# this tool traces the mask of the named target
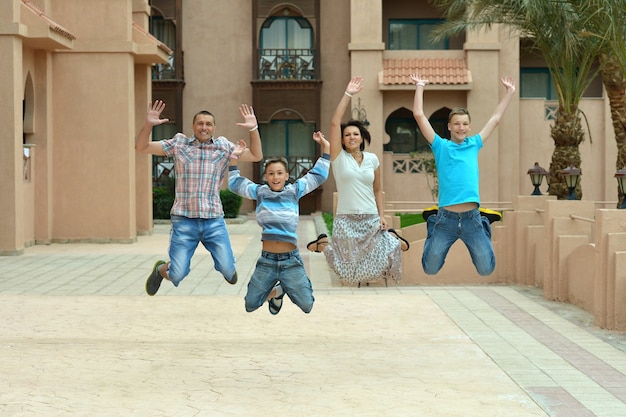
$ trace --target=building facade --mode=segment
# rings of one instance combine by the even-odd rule
[[[247,138],[247,132],[238,127],[240,103],[252,104],[258,119],[265,156],[288,156],[293,179],[305,173],[320,154],[310,136],[314,130],[328,131],[331,115],[352,74],[364,76],[365,89],[353,99],[351,117],[366,120],[373,138],[369,151],[376,153],[382,163],[383,185],[387,202],[436,201],[436,190],[422,158],[429,152],[411,115],[414,89],[408,75],[415,70],[430,77],[425,92],[425,110],[435,128],[445,137],[447,114],[453,106],[469,107],[475,133],[483,126],[504,93],[499,78],[511,74],[518,83],[519,95],[513,100],[501,124],[481,153],[481,196],[486,205],[512,201],[515,196],[531,194],[532,188],[526,172],[536,162],[548,169],[554,146],[549,132],[555,103],[547,69],[529,52],[528,40],[509,37],[508,31],[497,29],[434,42],[428,35],[442,18],[427,0],[92,0],[87,3],[68,0],[10,0],[11,6],[0,11],[0,48],[4,56],[2,88],[8,110],[0,113],[5,129],[0,133],[2,206],[0,254],[18,254],[28,245],[60,241],[133,241],[139,233],[149,233],[152,228],[151,186],[168,173],[168,161],[134,154],[133,142],[151,99],[164,99],[169,123],[153,131],[153,140],[166,138],[181,130],[190,135],[192,116],[199,110],[210,110],[216,117],[217,133],[234,141]],[[581,144],[583,199],[596,201],[617,201],[614,173],[616,149],[608,105],[600,83],[594,83],[580,105],[587,118],[592,139]],[[317,192],[302,201],[301,212],[332,211],[335,187],[332,176]],[[243,173],[260,182],[261,163],[242,167]],[[243,212],[253,211],[253,202],[244,202]]]
[[[87,2],[68,0],[10,0],[3,3],[0,13],[0,46],[2,74],[0,89],[3,110],[0,114],[1,131],[0,174],[0,255],[20,254],[26,246],[56,242],[86,241],[103,242],[133,242],[138,231],[152,228],[150,160],[134,153],[134,137],[144,120],[151,93],[151,68],[154,63],[166,62],[171,51],[148,32],[150,9],[147,0],[95,0]]]

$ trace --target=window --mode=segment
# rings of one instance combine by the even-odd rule
[[[174,23],[170,20],[163,19],[161,16],[151,16],[150,23],[150,32],[158,39],[166,45],[174,52],[176,48],[176,28]],[[152,78],[157,80],[166,79],[171,79],[175,78],[174,63],[174,56],[172,51],[172,55],[170,55],[168,64],[158,64],[153,67],[153,71]]]
[[[543,98],[552,101],[558,101],[558,96],[556,88],[548,68],[520,68],[520,97],[525,98]],[[586,98],[598,98],[603,96],[603,88],[601,76],[596,73],[583,95]]]
[[[273,17],[266,20],[263,25],[261,31],[261,44],[263,49],[310,49],[312,45],[312,29],[310,24],[306,19],[299,17]]]
[[[520,97],[525,98],[543,98],[547,100],[558,100],[556,89],[551,76],[547,68],[521,68],[520,81]]]
[[[396,153],[402,153],[406,154],[416,152],[430,151],[430,146],[420,131],[414,118],[411,111],[405,108],[401,108],[391,113],[386,122],[385,127],[385,131],[390,137],[390,142],[384,145],[384,150]],[[450,111],[448,108],[443,108],[432,114],[429,120],[435,132],[443,138],[449,138],[449,132],[447,128],[447,117]]]
[[[261,29],[260,37],[259,78],[268,80],[283,79],[314,79],[314,63],[313,32],[310,23],[302,17],[271,17],[264,22]]]
[[[153,184],[155,186],[162,186],[166,184],[169,178],[173,178],[174,172],[174,160],[170,157],[155,155],[152,156]],[[172,138],[177,133],[177,128],[175,123],[170,122],[154,126],[152,130],[152,141],[158,141]]]
[[[388,50],[445,50],[449,49],[449,42],[448,38],[437,41],[433,40],[431,36],[432,31],[442,22],[442,19],[423,19],[407,20],[389,19],[389,25]]]
[[[448,128],[448,119],[451,109],[444,106],[435,112],[430,116],[429,121],[435,132],[442,138],[446,139],[450,139],[450,132]]]
[[[414,119],[412,118],[390,118],[387,120],[385,129],[387,134],[391,137],[390,142],[384,145],[384,150],[396,153],[402,153],[407,154],[411,152],[427,150],[429,147],[427,142],[420,132]]]
[[[317,158],[316,153],[316,143],[311,139],[316,127],[312,124],[306,123],[296,120],[277,120],[267,124],[263,124],[259,126],[260,133],[262,140],[264,159],[272,157],[286,157],[289,164],[290,180],[294,180],[300,177],[312,168]],[[262,177],[264,167],[264,161],[260,165],[260,172]]]

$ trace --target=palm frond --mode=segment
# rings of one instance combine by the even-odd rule
[[[603,43],[603,38],[594,36],[585,36],[581,31],[588,19],[588,13],[596,11],[587,5],[583,15],[582,6],[587,0],[430,0],[432,4],[442,12],[446,20],[435,32],[435,37],[443,37],[468,31],[491,29],[497,24],[502,25],[509,33],[532,39],[535,46],[544,59],[555,83],[561,109],[569,112],[576,109],[582,95],[589,85],[595,60]],[[607,0],[611,2],[622,2],[626,0]],[[603,0],[588,0],[594,2],[599,2]]]

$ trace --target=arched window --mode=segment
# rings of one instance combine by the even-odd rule
[[[294,120],[273,120],[268,124],[261,124],[259,127],[260,134],[263,139],[262,141],[264,160],[260,165],[260,173],[262,177],[265,163],[263,162],[272,157],[286,157],[288,161],[288,168],[290,175],[290,181],[299,178],[312,168],[316,160],[316,144],[312,138],[315,128],[314,124],[292,119]]]
[[[430,147],[427,141],[421,133],[413,116],[412,111],[406,108],[400,108],[389,115],[385,125],[385,131],[390,137],[390,141],[384,145],[384,150],[396,153],[407,153],[429,151]],[[451,109],[445,108],[441,108],[431,115],[429,122],[437,134],[443,138],[450,139],[450,133],[447,127],[447,119]]]
[[[384,145],[384,150],[399,153],[407,154],[411,152],[422,151],[430,149],[428,143],[420,132],[411,110],[404,108],[400,108],[389,115],[385,125],[385,131],[390,137],[390,141]]]
[[[448,119],[451,109],[446,107],[440,109],[435,112],[430,116],[429,121],[431,125],[437,134],[441,137],[445,139],[450,139],[450,132],[448,128]]]
[[[313,37],[312,29],[310,23],[305,18],[299,17],[270,17],[263,23],[261,31],[261,47],[264,49],[311,49],[312,45]]]
[[[262,26],[260,34],[260,51],[259,74],[260,79],[313,79],[314,66],[313,29],[307,19],[300,17],[280,17],[269,17]]]

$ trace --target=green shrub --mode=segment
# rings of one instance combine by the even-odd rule
[[[165,184],[161,186],[153,188],[153,219],[170,219],[170,213],[175,197],[175,182],[174,178],[167,178]],[[235,218],[238,216],[243,200],[241,197],[233,193],[228,189],[220,190],[220,197],[224,211],[225,218]]]
[[[332,236],[333,226],[333,222],[334,216],[330,213],[322,212],[322,216],[327,228],[329,236]]]
[[[401,228],[409,226],[416,224],[422,223],[425,221],[423,217],[422,213],[396,213],[397,216],[400,216]]]
[[[242,206],[243,198],[240,196],[227,189],[220,190],[220,197],[222,204],[225,218],[237,218],[241,207]]]
[[[421,213],[396,213],[396,216],[400,216],[401,223],[401,227],[405,227],[417,224],[425,222]],[[323,218],[330,235],[332,236],[333,222],[334,216],[330,213],[323,212],[322,215]]]
[[[170,211],[174,201],[175,193],[175,182],[174,178],[167,177],[163,186],[155,187],[153,189],[153,219],[170,219]]]

